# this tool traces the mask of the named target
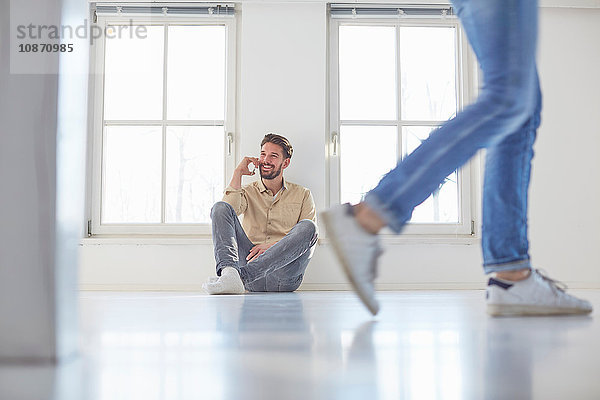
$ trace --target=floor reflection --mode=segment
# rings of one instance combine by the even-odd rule
[[[237,331],[232,331],[239,335],[241,345],[244,349],[274,351],[310,352],[312,344],[312,336],[305,317],[303,304],[299,293],[286,293],[272,296],[251,294],[243,296],[243,303],[239,320],[239,326]]]
[[[371,320],[361,324],[354,330],[351,344],[348,349],[345,364],[345,370],[347,377],[342,381],[343,385],[347,390],[338,392],[335,397],[339,399],[349,398],[358,399],[375,399],[379,398],[379,392],[378,387],[382,382],[378,382],[379,370],[373,337],[376,329],[377,321]],[[358,374],[360,379],[355,379]],[[380,384],[373,384],[377,382]]]
[[[352,293],[311,292],[233,296],[205,296],[193,294],[135,293],[94,294],[82,300],[82,357],[60,366],[0,365],[0,400],[119,400],[258,399],[262,400],[309,399],[359,400],[366,399],[509,399],[600,398],[600,381],[596,376],[600,366],[600,323],[589,317],[543,318],[490,318],[485,315],[481,292],[391,292],[379,294],[385,310],[375,319],[370,319]],[[593,292],[594,305],[600,306],[600,292]]]
[[[564,364],[569,347],[573,352],[573,337],[588,330],[593,320],[587,316],[572,316],[557,318],[491,318],[487,321],[483,386],[484,397],[490,399],[500,398],[513,399],[524,399],[539,398],[540,392],[553,393],[553,398],[565,398],[550,389],[554,384],[553,379],[562,379],[569,375],[572,386],[578,382],[576,370],[583,367],[576,364],[571,367]],[[593,350],[593,345],[585,350],[586,345],[582,343],[585,351]],[[583,373],[580,377],[587,376]],[[595,344],[597,350],[599,345]],[[545,389],[540,388],[541,384]]]
[[[88,398],[85,388],[83,376],[83,363],[81,357],[66,360],[59,365],[45,364],[38,365],[34,364],[0,364],[0,399],[5,400],[79,400]]]

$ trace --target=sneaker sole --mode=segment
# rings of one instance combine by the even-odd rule
[[[576,308],[544,307],[546,306],[518,305],[511,305],[489,304],[487,306],[487,313],[492,316],[538,316],[561,315],[583,315],[591,313],[592,310]]]
[[[379,306],[377,303],[371,304],[369,297],[363,290],[355,278],[352,270],[350,267],[348,262],[344,256],[341,246],[336,237],[332,228],[332,224],[329,215],[325,212],[321,214],[327,233],[333,233],[329,237],[333,246],[334,252],[340,263],[345,274],[353,287],[354,290],[362,302],[373,315],[377,314],[379,310]]]

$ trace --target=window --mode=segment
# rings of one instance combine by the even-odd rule
[[[235,92],[235,23],[232,6],[227,5],[167,7],[97,5],[97,24],[105,34],[94,46],[96,74],[94,89],[94,161],[92,234],[162,234],[209,233],[210,209],[222,196],[226,178],[233,169],[234,96]]]
[[[330,85],[330,112],[331,142],[330,148],[331,202],[357,202],[376,185],[383,175],[414,150],[443,122],[453,117],[468,100],[468,76],[466,42],[460,27],[449,6],[444,8],[401,8],[390,6],[378,6],[332,5],[330,31],[331,74]],[[406,232],[418,234],[472,234],[470,190],[470,166],[466,166],[448,176],[427,200],[415,208]]]

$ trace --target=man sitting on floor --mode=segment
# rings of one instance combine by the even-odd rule
[[[296,290],[301,284],[304,272],[312,256],[317,239],[317,227],[315,223],[315,207],[311,193],[308,189],[284,180],[282,171],[290,165],[293,150],[289,141],[280,135],[269,133],[262,139],[260,158],[245,157],[235,169],[230,184],[225,190],[223,201],[215,203],[211,212],[217,278],[212,278],[202,286],[211,294],[241,294],[246,290],[254,292],[290,292]],[[250,163],[259,168],[261,179],[242,187],[241,180],[243,175],[255,175],[249,168]],[[237,217],[244,213],[243,226]]]

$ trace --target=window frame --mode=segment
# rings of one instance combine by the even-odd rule
[[[399,36],[401,27],[452,27],[456,29],[456,67],[457,111],[459,112],[476,98],[477,90],[477,63],[458,18],[400,18],[396,17],[374,18],[334,18],[329,15],[329,128],[327,134],[327,152],[329,172],[328,205],[339,204],[341,195],[340,162],[342,150],[340,146],[340,128],[343,122],[340,118],[339,97],[339,27],[344,25],[361,26],[384,26],[396,28],[396,80],[397,114],[395,120],[378,121],[372,120],[344,120],[344,125],[379,126],[384,125],[397,127],[398,148],[396,153],[401,157],[404,139],[401,132],[403,126],[438,126],[445,121],[411,121],[407,123],[401,119],[399,94],[401,90],[401,80],[398,62],[400,55]],[[462,238],[476,236],[477,217],[476,198],[478,191],[478,182],[480,158],[479,153],[458,170],[459,206],[459,223],[408,223],[402,233],[414,237],[447,237]],[[393,233],[388,229],[384,229],[383,236],[392,237]]]
[[[165,181],[165,138],[166,126],[211,126],[224,124],[223,139],[224,148],[223,161],[224,165],[223,188],[227,187],[227,180],[232,174],[235,167],[236,141],[236,92],[237,20],[236,16],[210,16],[136,15],[99,15],[95,23],[104,30],[107,25],[129,25],[132,21],[133,25],[165,25],[165,39],[168,35],[166,27],[172,25],[187,25],[224,26],[226,30],[225,112],[223,121],[170,120],[166,118],[165,110],[167,98],[166,93],[166,68],[163,68],[163,116],[160,120],[120,121],[118,125],[149,125],[162,127],[162,138],[161,218],[164,222],[165,214],[165,196],[166,192]],[[88,222],[88,236],[151,235],[173,236],[178,235],[211,235],[211,227],[209,223],[169,223],[165,222],[155,223],[101,223],[104,168],[104,146],[106,138],[104,134],[104,76],[105,38],[103,36],[91,45],[91,77],[92,89],[90,99],[92,142],[91,188],[90,193],[91,218]],[[166,65],[168,41],[165,41],[163,61]]]

